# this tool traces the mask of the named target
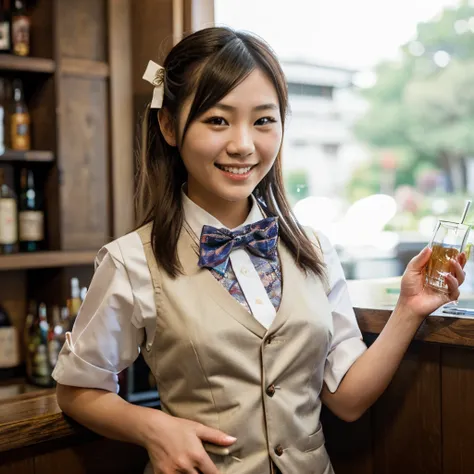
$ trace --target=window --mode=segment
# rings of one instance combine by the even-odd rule
[[[474,50],[474,0],[403,0],[390,4],[390,13],[387,18],[387,3],[374,0],[351,2],[340,0],[258,0],[239,0],[238,10],[233,0],[215,0],[216,23],[255,32],[269,42],[280,58],[289,84],[289,97],[292,114],[285,136],[283,163],[285,178],[295,210],[300,209],[299,220],[325,232],[336,246],[345,261],[355,265],[368,259],[374,264],[364,267],[363,277],[397,276],[404,271],[408,253],[414,254],[428,242],[437,219],[459,219],[466,199],[474,193]],[[474,222],[474,210],[472,206],[466,222]],[[319,206],[325,209],[324,218],[320,218]],[[297,205],[304,200],[313,205]],[[355,279],[363,274],[353,271]]]

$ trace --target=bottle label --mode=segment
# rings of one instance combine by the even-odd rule
[[[12,148],[15,150],[30,150],[30,129],[29,125],[30,123],[30,119],[29,114],[25,113],[16,113],[11,115],[12,139]]]
[[[43,212],[39,211],[23,211],[19,213],[19,241],[42,241],[44,237],[43,226],[44,217]]]
[[[9,51],[10,49],[10,27],[9,22],[0,22],[0,51]]]
[[[5,198],[0,200],[0,244],[7,245],[15,244],[17,241],[17,207],[15,199]]]
[[[33,366],[33,377],[46,378],[51,374],[48,358],[48,354],[46,344],[39,344],[36,348],[36,350],[33,355],[32,368]]]
[[[14,368],[20,364],[20,359],[18,339],[17,331],[15,327],[0,327],[0,368]]]
[[[14,54],[22,56],[27,56],[29,53],[29,33],[30,25],[29,18],[25,16],[19,16],[13,18],[12,24],[12,28],[13,50]]]

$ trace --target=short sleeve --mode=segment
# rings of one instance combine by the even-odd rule
[[[117,392],[119,387],[117,374],[132,364],[139,355],[139,347],[145,336],[143,328],[133,324],[134,306],[134,298],[127,270],[118,252],[114,255],[105,247],[99,252],[96,262],[96,269],[88,291],[75,322],[72,332],[66,334],[66,340],[53,373],[53,377],[59,384]]]
[[[358,325],[350,298],[347,284],[340,261],[335,249],[324,234],[317,233],[326,266],[329,288],[328,298],[331,309],[333,321],[333,335],[331,345],[325,366],[324,381],[330,391],[334,393],[345,375],[354,362],[368,349],[362,339],[362,335]]]

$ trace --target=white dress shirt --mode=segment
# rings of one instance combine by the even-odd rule
[[[96,270],[89,289],[72,331],[66,335],[66,340],[53,373],[53,378],[61,384],[75,386],[118,391],[117,374],[131,365],[139,355],[139,346],[144,342],[150,348],[156,335],[156,312],[153,287],[141,240],[135,231],[108,244],[100,250],[96,259]],[[334,392],[351,365],[366,349],[354,314],[342,268],[335,250],[324,235],[318,233],[326,266],[329,288],[328,298],[332,311],[334,329],[331,347],[325,366],[324,380],[330,391]],[[247,251],[243,248],[231,251],[230,262],[253,316],[268,329],[276,315],[276,311],[254,266]],[[183,204],[185,220],[199,238],[203,225],[210,225],[218,228],[225,227],[218,220],[195,204],[183,192]],[[248,217],[242,226],[259,221],[264,217],[255,201]]]

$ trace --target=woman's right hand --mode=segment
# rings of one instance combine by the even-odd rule
[[[199,473],[206,474],[219,474],[219,471],[203,447],[203,442],[224,447],[231,446],[237,439],[216,429],[208,427],[196,422],[171,416],[158,411],[152,422],[148,427],[145,444],[153,469],[154,474],[173,474],[178,473],[195,474]]]

